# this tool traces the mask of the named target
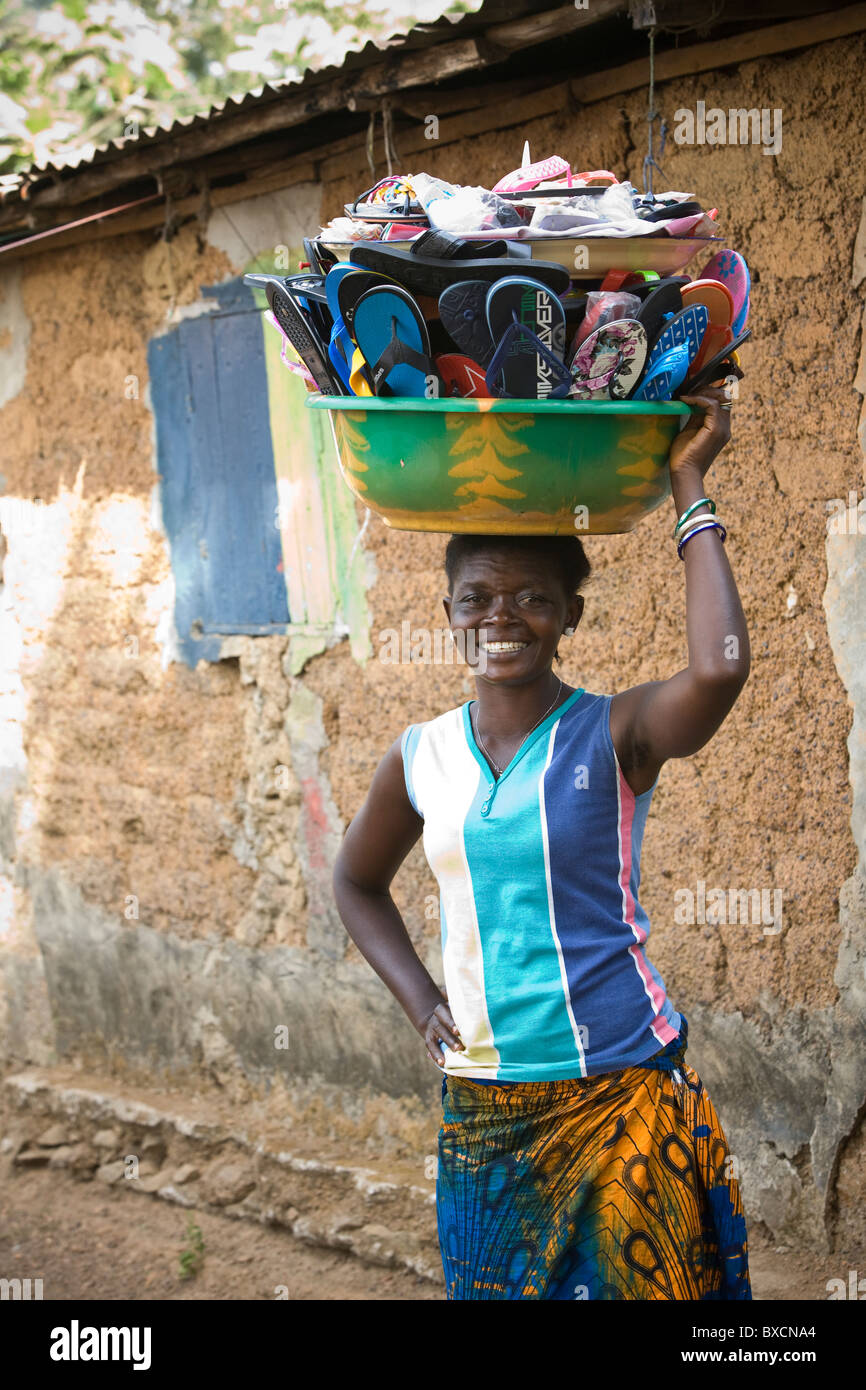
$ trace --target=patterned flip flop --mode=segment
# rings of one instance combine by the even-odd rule
[[[594,331],[579,347],[571,363],[572,383],[568,396],[577,399],[627,399],[635,389],[643,371],[647,356],[647,338],[642,324],[633,318],[613,321]]]
[[[457,354],[442,354],[436,356],[434,360],[445,389],[445,394],[450,397],[465,398],[489,398],[490,394],[486,384],[485,373],[481,365],[473,361],[469,357]]]
[[[559,297],[540,282],[528,276],[514,275],[498,281],[489,288],[486,310],[490,334],[497,346],[487,370],[487,383],[492,393],[523,399],[558,398],[568,393],[570,378],[563,360],[565,345],[565,313]]]
[[[723,250],[716,253],[703,269],[700,279],[713,279],[722,282],[731,293],[734,305],[734,317],[731,325],[735,337],[742,333],[748,319],[751,281],[747,263],[741,254],[731,250]]]

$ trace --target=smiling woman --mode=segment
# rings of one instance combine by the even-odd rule
[[[552,671],[560,640],[581,624],[589,565],[578,538],[455,535],[445,551],[448,592],[442,597],[452,633],[475,652],[476,699],[403,731],[378,767],[366,802],[348,829],[333,876],[338,908],[351,936],[406,1010],[444,1076],[437,1190],[439,1237],[449,1299],[750,1299],[746,1230],[737,1182],[719,1120],[696,1072],[685,1061],[688,1027],[644,951],[651,926],[639,899],[641,841],[653,791],[664,761],[697,752],[723,722],[749,673],[748,635],[713,502],[704,496],[704,474],[730,435],[726,394],[711,388],[693,399],[696,416],[673,444],[669,460],[679,553],[686,575],[688,666],[673,676],[612,695],[570,688]],[[425,854],[440,887],[444,995],[415,954],[388,888],[399,866],[422,833]]]

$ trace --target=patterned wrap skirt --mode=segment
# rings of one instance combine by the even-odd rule
[[[436,1192],[438,1231],[448,1299],[663,1300],[751,1300],[746,1225],[733,1163],[716,1111],[696,1072],[685,1061],[687,1022],[679,1037],[646,1062],[609,1074],[571,1080],[495,1085],[451,1075],[444,1078]]]

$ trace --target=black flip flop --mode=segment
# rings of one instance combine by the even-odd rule
[[[467,279],[482,280],[489,284],[504,276],[514,272],[514,265],[507,256],[497,259],[457,260],[438,259],[418,255],[376,242],[362,242],[352,245],[349,259],[354,264],[390,276],[414,294],[438,296],[451,285]],[[533,259],[530,268],[532,277],[558,294],[566,290],[570,281],[568,269],[561,265]]]
[[[669,317],[682,311],[682,298],[680,284],[665,282],[652,282],[654,287],[644,300],[635,316],[644,328],[650,352],[664,328]]]
[[[291,289],[326,304],[327,300],[324,288],[324,277],[318,273],[300,272],[289,276],[279,276],[271,274],[248,273],[244,275],[244,282],[267,290],[268,283],[272,283],[283,289]]]
[[[676,203],[643,209],[639,206],[636,210],[637,216],[642,220],[653,222],[663,221],[702,214],[704,210],[697,201],[685,201]]]
[[[327,349],[315,327],[298,306],[289,288],[276,276],[245,276],[243,280],[260,284],[265,279],[264,287],[269,307],[282,331],[312,375],[318,390],[327,395],[344,395],[348,394],[342,383],[331,368]]]
[[[644,302],[652,293],[673,285],[681,288],[691,283],[689,276],[671,276],[653,280],[639,281],[623,287],[621,291],[634,295]]]
[[[496,348],[486,372],[487,386],[497,395],[529,399],[557,398],[566,395],[571,384],[571,376],[563,361],[565,346],[565,316],[561,301],[551,290],[528,276],[510,276],[490,286],[487,298],[487,316],[490,333]]]
[[[319,274],[324,277],[336,262],[336,257],[324,248],[318,238],[303,238],[303,245],[305,256],[310,265],[311,272]]]
[[[268,283],[272,283],[290,297],[295,307],[326,344],[330,337],[333,324],[325,290],[323,277],[318,274],[300,272],[286,277],[250,273],[244,277],[246,283],[255,284],[267,292]]]
[[[751,335],[751,329],[746,329],[720,352],[691,377],[686,379],[674,393],[674,399],[684,395],[694,395],[703,388],[732,374],[742,380],[744,371],[728,359]]]
[[[570,197],[601,196],[609,191],[610,185],[575,185],[569,186],[565,185],[545,188],[535,188],[528,190],[501,190],[497,192],[496,196],[506,201],[531,203],[549,198],[565,199]]]
[[[428,228],[411,243],[410,253],[436,259],[459,260],[495,258],[506,255],[508,243],[504,240],[492,240],[478,241],[468,240],[450,232],[435,228]]]
[[[459,282],[448,287],[439,297],[439,309],[442,325],[462,355],[486,368],[492,358],[495,347],[487,320],[486,305],[490,284],[483,280],[473,279]]]

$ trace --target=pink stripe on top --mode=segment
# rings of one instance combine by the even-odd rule
[[[677,1032],[663,1016],[660,1011],[665,1001],[665,995],[652,976],[641,948],[647,937],[646,931],[635,920],[635,905],[631,885],[632,861],[632,828],[634,816],[635,795],[617,764],[619,815],[619,851],[620,865],[619,880],[623,901],[623,920],[631,929],[637,944],[629,948],[629,953],[634,961],[647,995],[656,1011],[656,1016],[650,1026],[652,1031],[664,1045],[678,1036]]]

